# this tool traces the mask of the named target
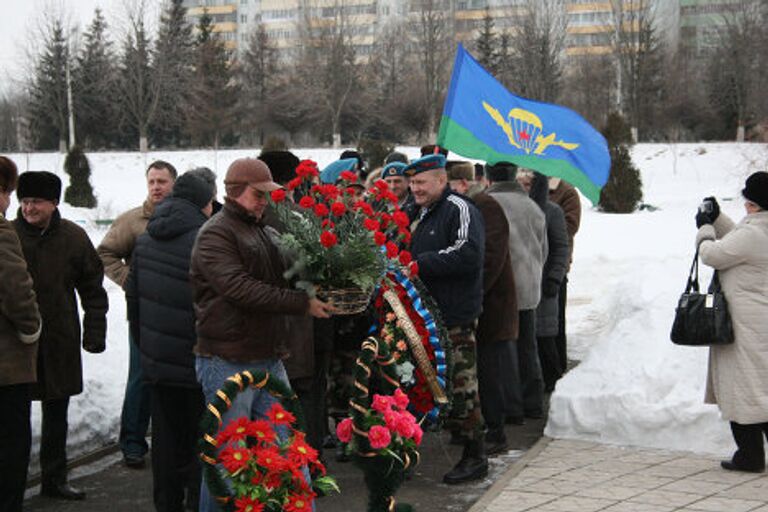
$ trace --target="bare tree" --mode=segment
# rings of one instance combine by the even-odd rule
[[[735,118],[737,141],[745,141],[745,126],[754,120],[759,108],[760,98],[765,96],[761,89],[765,75],[766,59],[765,55],[766,29],[764,16],[768,13],[764,0],[738,0],[727,5],[727,12],[723,16],[723,26],[719,34],[719,46],[712,55],[708,83],[711,99],[724,118]]]
[[[258,131],[258,143],[263,145],[265,136],[264,127],[269,119],[270,96],[274,90],[277,76],[277,60],[276,51],[272,45],[263,24],[259,24],[254,31],[250,34],[248,47],[244,53],[238,75],[242,86],[240,98],[241,109],[245,113],[243,127],[246,131]]]
[[[570,58],[564,72],[563,87],[567,92],[562,98],[562,102],[566,105],[580,113],[594,126],[602,126],[605,122],[609,113],[613,109],[612,98],[612,87],[605,77],[610,76],[614,68],[612,58],[602,55],[586,55]]]
[[[660,78],[663,65],[663,50],[657,36],[656,13],[653,0],[611,0],[614,33],[613,47],[617,65],[617,104],[629,120],[634,141],[638,141],[638,129],[647,127],[653,120],[653,105],[657,102],[662,86]]]
[[[518,93],[526,97],[543,101],[553,102],[557,100],[560,92],[563,72],[562,57],[564,52],[567,23],[567,14],[564,0],[524,0],[518,26],[510,34],[510,48],[511,52],[507,66],[512,68],[512,72],[507,74],[512,80],[512,88]]]
[[[422,81],[424,93],[424,110],[427,116],[426,121],[426,130],[429,141],[433,141],[436,137],[435,129],[441,107],[440,100],[444,93],[447,82],[446,78],[450,72],[450,64],[449,55],[451,42],[448,36],[448,21],[445,13],[450,6],[447,0],[415,0],[411,2],[411,10],[418,10],[418,20],[412,30],[414,47],[423,74]]]

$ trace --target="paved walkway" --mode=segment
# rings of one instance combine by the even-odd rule
[[[542,438],[505,476],[499,479],[483,498],[471,508],[469,512],[520,512],[525,511],[548,512],[703,512],[768,512],[768,475],[728,472],[720,469],[719,460],[687,453],[657,450],[624,448],[585,442]]]

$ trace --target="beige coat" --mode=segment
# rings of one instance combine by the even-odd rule
[[[737,226],[725,214],[720,214],[714,226],[706,225],[700,228],[696,238],[702,262],[720,271],[720,278],[734,327],[735,343],[728,345],[711,347],[705,402],[718,404],[724,419],[742,424],[750,424],[768,422],[768,211],[747,215]]]
[[[36,366],[38,347],[37,341],[41,332],[41,321],[31,276],[29,274],[19,240],[11,224],[0,213],[0,370],[0,386],[31,383],[37,381]]]
[[[98,247],[97,252],[103,263],[105,275],[121,287],[125,285],[130,269],[130,259],[137,238],[146,231],[147,224],[155,208],[147,199],[143,205],[130,210],[117,217]]]

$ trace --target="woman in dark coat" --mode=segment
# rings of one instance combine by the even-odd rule
[[[198,436],[198,426],[204,405],[204,398],[195,374],[193,347],[196,343],[195,320],[189,274],[190,256],[198,231],[211,215],[213,190],[202,178],[188,173],[177,178],[171,196],[158,205],[148,223],[146,232],[137,239],[126,287],[129,321],[133,340],[140,347],[143,376],[151,388],[152,462],[155,507],[158,512],[173,512],[183,510],[197,510],[201,475],[195,447]]]

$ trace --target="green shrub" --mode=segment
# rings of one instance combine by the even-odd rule
[[[611,167],[608,181],[601,191],[599,206],[602,211],[610,213],[629,213],[635,211],[642,199],[642,183],[639,171],[632,162],[629,150],[632,143],[630,128],[621,115],[616,112],[609,114],[603,133],[607,141],[611,158]]]
[[[70,184],[66,189],[64,198],[67,203],[73,206],[78,207],[93,208],[97,206],[97,201],[93,193],[93,189],[89,181],[91,172],[88,159],[78,145],[71,148],[66,157],[64,165],[65,172],[70,176]]]
[[[372,171],[377,168],[383,166],[385,158],[394,150],[394,144],[386,141],[363,138],[360,141],[358,145],[358,150],[361,154],[362,158],[366,162],[368,170]]]

